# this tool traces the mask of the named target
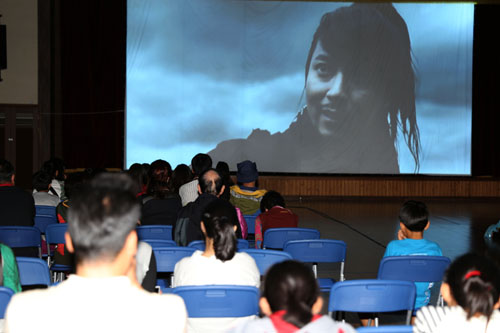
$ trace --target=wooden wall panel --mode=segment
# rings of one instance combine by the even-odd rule
[[[500,197],[500,179],[493,178],[467,177],[448,178],[444,177],[396,177],[349,177],[335,176],[327,177],[305,176],[260,176],[259,181],[260,187],[275,190],[287,196],[354,196],[379,197]]]

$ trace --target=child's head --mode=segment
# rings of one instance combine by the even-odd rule
[[[423,232],[427,228],[429,221],[429,212],[425,204],[419,201],[410,200],[405,202],[402,206],[400,210],[399,217],[400,222],[409,230],[415,232]]]
[[[264,211],[269,210],[274,207],[277,206],[285,207],[285,203],[284,199],[281,195],[281,194],[275,191],[270,190],[266,192],[262,199],[260,203],[260,206],[261,212],[266,212]]]
[[[284,320],[300,328],[304,326],[311,321],[313,315],[320,312],[323,304],[318,285],[311,268],[300,262],[291,260],[279,263],[272,266],[267,273],[264,280],[262,295],[260,302],[260,306],[262,311],[265,315],[269,315],[277,311],[285,310]]]
[[[32,183],[33,187],[36,191],[48,191],[51,183],[52,179],[51,175],[47,173],[39,171],[33,175]]]
[[[467,313],[467,320],[477,314],[486,316],[489,319],[493,311],[499,307],[500,297],[500,274],[499,269],[493,261],[483,256],[472,254],[465,254],[452,262],[445,275],[441,290],[444,299],[450,305],[458,305],[464,309]]]

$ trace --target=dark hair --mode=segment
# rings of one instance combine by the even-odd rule
[[[214,199],[206,208],[202,216],[202,221],[205,227],[207,237],[213,239],[213,245],[216,258],[223,261],[231,260],[234,256],[237,249],[237,239],[234,227],[239,225],[238,221],[236,211],[233,205],[222,199]]]
[[[429,220],[429,212],[426,205],[422,202],[418,201],[410,200],[404,203],[401,208],[399,215],[399,219],[409,230],[414,231],[423,231],[425,228]]]
[[[184,164],[179,164],[174,170],[172,174],[172,186],[175,192],[178,193],[181,186],[191,181],[193,177],[191,170],[188,165]]]
[[[222,179],[220,175],[216,169],[210,168],[202,173],[198,179],[200,187],[201,192],[214,195],[218,195],[221,192],[223,184]]]
[[[44,162],[40,170],[41,171],[45,173],[48,173],[51,177],[51,179],[56,179],[61,181],[64,180],[65,166],[64,161],[59,158],[55,157]]]
[[[310,322],[312,318],[312,307],[320,295],[319,287],[311,268],[298,261],[288,260],[273,265],[268,271],[265,276],[263,286],[262,296],[266,298],[273,313],[282,310],[286,311],[283,319],[297,327],[301,328]]]
[[[84,172],[75,172],[71,173],[68,173],[67,177],[64,184],[65,196],[70,199],[72,198],[73,194],[74,194],[81,190],[84,183],[90,181],[90,175]]]
[[[147,194],[160,199],[164,198],[167,194],[171,192],[170,177],[171,179],[172,171],[170,164],[166,161],[160,159],[153,162],[150,167],[149,172],[149,181],[147,187]]]
[[[499,301],[500,295],[500,274],[499,269],[492,260],[480,255],[470,253],[462,256],[453,261],[445,274],[444,281],[449,284],[452,295],[455,300],[467,313],[467,319],[469,319],[478,313],[485,316],[489,320],[494,310],[494,305]]]
[[[12,175],[15,173],[14,168],[10,162],[4,159],[0,159],[0,183],[7,183],[11,182]]]
[[[230,198],[230,187],[235,184],[234,183],[232,179],[231,179],[229,166],[226,162],[222,161],[219,161],[216,166],[216,169],[219,173],[222,179],[223,184],[225,187],[225,189],[223,193],[220,197],[225,200],[229,200]]]
[[[306,80],[313,54],[319,41],[325,50],[331,55],[335,55],[335,60],[345,66],[355,60],[358,68],[350,68],[363,77],[367,82],[380,91],[388,102],[388,110],[390,133],[392,140],[396,144],[398,128],[402,130],[404,137],[416,164],[415,171],[419,170],[420,139],[416,116],[415,97],[415,77],[412,60],[410,40],[407,25],[401,16],[391,4],[356,4],[339,8],[331,12],[324,14],[314,35],[306,62],[305,74]],[[384,62],[380,63],[381,58]]]
[[[260,208],[261,212],[265,212],[266,209],[270,209],[276,206],[280,206],[284,208],[285,208],[285,203],[284,199],[281,195],[281,194],[275,191],[271,190],[266,192],[262,199],[260,203]]]
[[[102,173],[83,186],[82,190],[73,194],[71,207],[69,209],[68,229],[75,251],[76,262],[104,260],[113,260],[123,247],[126,238],[135,227],[140,216],[140,207],[133,191],[134,183],[126,173]]]
[[[139,194],[147,184],[148,182],[147,171],[145,167],[141,164],[139,163],[133,163],[129,168],[127,172],[136,184],[137,188],[136,190]]]
[[[206,154],[200,153],[199,153],[192,158],[191,165],[193,172],[195,176],[200,176],[203,172],[212,167],[212,160],[210,156]]]
[[[32,180],[32,184],[33,188],[37,191],[47,191],[52,181],[52,177],[49,174],[42,171],[38,171],[33,175]]]

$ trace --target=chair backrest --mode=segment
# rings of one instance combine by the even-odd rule
[[[411,317],[416,295],[416,288],[414,283],[408,281],[392,280],[383,280],[370,279],[366,280],[355,280],[343,281],[335,283],[331,289],[328,308],[330,312],[342,311],[353,312],[367,312],[371,313],[386,312],[391,312],[403,310],[407,310],[407,324],[410,323]]]
[[[49,286],[53,283],[51,281],[49,269],[46,262],[43,260],[38,258],[24,257],[17,257],[16,259],[19,271],[20,281],[21,286],[38,285],[44,285]]]
[[[157,265],[157,272],[173,272],[176,264],[180,260],[185,257],[191,256],[196,250],[195,248],[187,247],[160,247],[156,248],[153,248]]]
[[[220,285],[208,285],[204,286],[185,286],[173,288],[173,292],[183,298],[188,312],[188,317],[192,318],[207,317],[244,317],[258,314],[258,308],[259,292],[258,288],[250,286]]]
[[[445,272],[451,261],[449,258],[442,256],[395,256],[391,257],[384,257],[379,264],[378,279],[393,280],[402,280],[416,282],[441,282]]]
[[[362,333],[412,333],[413,331],[413,326],[409,325],[383,325],[377,327],[373,326],[367,327],[361,327],[357,328],[357,332]]]
[[[65,244],[65,234],[67,231],[68,225],[69,224],[65,223],[58,224],[52,224],[46,227],[45,234],[47,244]]]
[[[260,214],[260,210],[259,209],[256,213],[247,215],[243,215],[245,220],[247,224],[247,230],[248,234],[255,234],[255,221],[259,214]]]
[[[39,228],[42,233],[45,233],[45,230],[48,225],[58,223],[56,211],[56,207],[52,206],[38,205],[36,207],[35,205],[36,212],[34,220],[34,223],[35,227]]]
[[[139,240],[150,239],[154,239],[173,240],[172,235],[172,231],[173,227],[170,225],[148,225],[144,226],[140,226],[136,227],[137,234]]]
[[[288,253],[281,251],[270,250],[252,249],[241,249],[240,252],[245,252],[250,255],[254,259],[259,270],[261,275],[265,275],[268,268],[277,263],[287,260],[293,260],[292,256]]]
[[[165,247],[176,247],[177,245],[177,243],[176,242],[172,240],[154,239],[142,239],[141,241],[148,243],[152,248]]]
[[[205,249],[205,241],[201,240],[195,240],[197,241],[193,241],[188,244],[188,247],[192,247],[198,250],[204,251]],[[237,239],[237,248],[238,250],[243,249],[248,249],[249,247],[249,243],[247,240],[241,239]]]
[[[11,298],[14,294],[14,290],[13,292],[10,288],[4,287],[0,287],[0,319],[3,319],[5,315],[5,311]]]
[[[0,229],[0,242],[5,244],[12,248],[23,247],[36,247],[41,248],[41,233],[39,229],[35,227],[19,226],[2,226]]]
[[[288,241],[284,244],[283,251],[290,253],[295,260],[311,263],[330,262],[330,263],[337,262],[344,262],[346,254],[346,243],[340,240],[318,239],[314,239],[310,240],[294,240]]]
[[[317,229],[307,228],[272,228],[266,230],[264,234],[263,246],[264,248],[283,249],[284,244],[288,241],[293,240],[320,239],[320,233]]]

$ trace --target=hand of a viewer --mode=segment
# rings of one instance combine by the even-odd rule
[[[404,235],[403,230],[399,229],[398,234],[398,240],[403,240],[407,238],[405,234]]]

